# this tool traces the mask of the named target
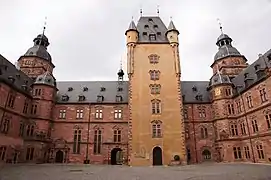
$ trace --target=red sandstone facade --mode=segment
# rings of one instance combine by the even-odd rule
[[[14,70],[14,66],[1,56],[0,68],[0,163],[24,163],[28,162],[41,163],[52,163],[56,162],[71,163],[111,164],[114,157],[114,150],[122,150],[122,155],[117,159],[126,165],[128,159],[128,121],[129,117],[128,102],[118,102],[112,103],[101,102],[87,103],[83,102],[73,103],[59,103],[57,99],[58,87],[51,85],[48,78],[53,81],[53,65],[51,60],[37,54],[29,54],[21,57],[18,61],[21,70]],[[214,74],[221,82],[212,84],[208,87],[209,102],[189,102],[184,100],[184,111],[187,158],[188,163],[200,163],[205,161],[228,162],[242,161],[255,162],[271,162],[271,86],[270,51],[264,55],[266,66],[260,69],[262,75],[256,76],[261,79],[252,85],[244,82],[247,87],[236,95],[236,88],[220,79],[225,77],[234,78],[241,73],[249,66],[243,56],[228,56],[216,60],[212,66]],[[27,75],[30,83],[32,77],[33,81],[30,85],[26,81],[19,87],[14,85],[14,79],[22,78]],[[49,45],[43,35],[39,35],[36,40],[44,41],[45,47]],[[13,73],[6,78],[2,77],[12,69]],[[197,94],[197,84],[190,90]],[[37,78],[41,78],[42,83],[33,83]],[[28,91],[22,87],[27,88],[31,86]],[[49,82],[44,83],[45,79]]]

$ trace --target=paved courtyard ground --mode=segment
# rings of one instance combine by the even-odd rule
[[[5,166],[0,169],[0,180],[244,180],[271,180],[271,166],[267,165],[243,164],[211,164],[191,165],[179,167],[138,167],[116,166],[92,165],[67,165],[47,164],[42,165],[11,165]]]

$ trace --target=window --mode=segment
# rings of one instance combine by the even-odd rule
[[[62,96],[62,101],[68,101],[69,100],[69,96],[65,95]]]
[[[103,102],[104,101],[104,97],[100,95],[98,96],[97,97],[97,102]]]
[[[187,119],[188,119],[188,110],[186,109],[184,109],[184,118]]]
[[[253,107],[252,98],[251,96],[247,96],[246,98],[247,100],[248,108],[252,108]]]
[[[5,159],[7,148],[6,146],[1,146],[0,149],[0,160],[4,161]]]
[[[149,61],[151,64],[155,64],[159,62],[159,58],[161,58],[159,56],[155,54],[152,54],[148,56],[149,60]]]
[[[204,107],[199,107],[198,111],[199,109],[199,117],[201,118],[205,118],[206,116],[206,112]]]
[[[161,126],[162,123],[159,121],[156,120],[152,122],[152,137],[155,138],[161,138],[162,137]]]
[[[237,124],[231,124],[230,127],[231,131],[231,135],[234,136],[238,136],[238,131]]]
[[[237,159],[241,159],[242,157],[241,148],[239,147],[233,147],[234,158]]]
[[[86,97],[83,95],[79,95],[78,100],[79,101],[85,101]]]
[[[76,112],[76,119],[83,119],[83,109],[77,109]]]
[[[101,130],[98,129],[94,131],[94,149],[93,147],[94,151],[94,154],[101,154],[101,138],[102,140]]]
[[[232,90],[230,88],[227,88],[226,90],[225,88],[226,96],[231,96],[232,94]]]
[[[120,109],[115,109],[114,112],[114,119],[122,119],[122,110]]]
[[[244,149],[246,159],[250,159],[250,154],[249,147],[247,146],[245,146]]]
[[[252,120],[252,128],[254,133],[258,132],[258,129],[257,120]]]
[[[6,118],[5,118],[2,123],[1,126],[1,130],[0,128],[1,133],[6,134],[9,132],[10,120]]]
[[[121,95],[117,95],[116,98],[116,102],[122,102],[123,101],[123,97]]]
[[[114,130],[114,142],[121,142],[121,130]]]
[[[34,125],[28,125],[27,128],[26,132],[26,136],[30,137],[34,135],[34,131],[35,127]]]
[[[160,94],[161,86],[162,85],[156,84],[151,84],[150,86],[151,90],[151,94]]]
[[[235,113],[234,110],[234,105],[232,104],[228,104],[228,111],[229,115],[233,115]]]
[[[11,93],[10,95],[9,93],[8,101],[7,102],[7,106],[13,108],[14,107],[14,103],[16,98],[16,95]]]
[[[160,75],[160,71],[155,70],[151,70],[149,71],[150,77],[150,79],[153,80],[159,80]]]
[[[241,113],[242,111],[241,101],[239,100],[237,100],[236,103],[237,109],[237,113]]]
[[[95,119],[102,119],[103,117],[103,110],[101,109],[96,109],[95,112]]]
[[[149,34],[149,40],[152,41],[156,41],[156,34]]]
[[[27,149],[26,156],[26,160],[29,161],[33,160],[34,156],[34,148],[32,147],[28,147]]]
[[[118,87],[118,91],[120,92],[124,90],[123,89],[122,87]]]
[[[208,129],[205,127],[201,127],[200,130],[201,135],[201,139],[205,139],[208,138]]]
[[[83,91],[86,92],[84,91],[88,91],[88,87],[83,87]]]
[[[152,114],[160,114],[161,112],[161,101],[156,99],[155,99],[151,101],[151,106],[152,104],[151,108],[152,106]]]
[[[203,101],[203,96],[199,94],[195,96],[195,99],[199,101]]]
[[[35,96],[40,96],[41,94],[41,89],[34,89],[33,94]]]
[[[267,94],[265,88],[262,89],[258,92],[260,92],[260,96],[262,103],[268,101],[267,98]]]
[[[271,129],[271,112],[270,114],[266,114],[265,117],[267,124],[267,128],[270,129]]]
[[[72,87],[68,87],[68,91],[73,91],[73,88]]]
[[[60,111],[59,109],[59,119],[65,119],[66,117],[66,110],[61,109]]]
[[[37,112],[37,105],[35,104],[31,106],[31,114],[35,115]]]
[[[22,137],[24,136],[24,132],[25,126],[23,122],[20,123],[19,132],[19,136]]]
[[[188,139],[190,138],[190,133],[188,128],[186,128],[185,131],[185,138]]]
[[[241,130],[241,134],[244,135],[246,135],[246,131],[245,124],[243,121],[240,125]]]
[[[75,131],[74,129],[74,134],[73,149],[73,153],[76,154],[80,154],[81,137],[81,131],[80,129],[76,129]]]
[[[27,100],[25,100],[23,109],[23,113],[26,114],[27,114],[28,110],[28,106],[29,104]]]
[[[258,158],[260,159],[264,159],[264,155],[263,146],[261,145],[256,145],[256,147],[258,154]]]
[[[101,87],[100,90],[102,92],[103,92],[107,89],[105,87]]]

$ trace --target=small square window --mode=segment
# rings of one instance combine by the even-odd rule
[[[156,35],[154,34],[150,34],[149,36],[149,40],[152,41],[156,41]]]

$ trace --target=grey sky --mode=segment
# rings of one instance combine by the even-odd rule
[[[182,72],[182,80],[209,80],[212,73],[210,66],[217,49],[215,43],[217,38],[220,34],[217,18],[221,19],[225,33],[232,37],[234,46],[248,59],[249,63],[255,61],[259,53],[263,53],[271,48],[270,44],[271,14],[271,0],[200,0],[130,0],[57,0],[23,0],[12,0],[6,1],[2,0],[0,3],[0,20],[1,24],[0,33],[0,53],[13,63],[33,45],[33,40],[37,34],[41,33],[45,16],[47,16],[47,26],[46,35],[51,43],[48,49],[53,58],[53,62],[56,67],[53,73],[58,80],[117,80],[116,72],[119,69],[121,57],[125,57],[126,52],[125,39],[124,35],[133,15],[136,22],[139,17],[139,10],[142,5],[143,11],[143,15],[156,15],[156,8],[159,3],[160,7],[160,16],[167,26],[172,15],[174,22],[180,33],[180,52]]]

